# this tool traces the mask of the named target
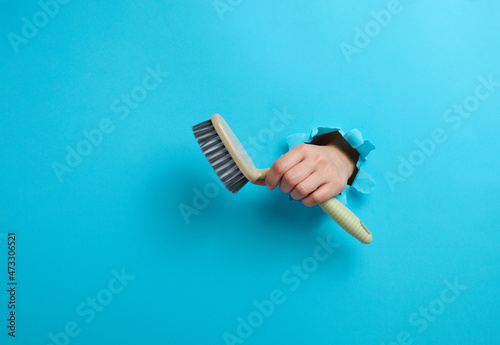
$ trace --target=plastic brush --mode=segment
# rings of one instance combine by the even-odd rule
[[[210,119],[192,127],[195,136],[202,150],[212,167],[227,189],[233,193],[237,192],[249,181],[253,183],[259,179],[264,179],[270,169],[257,169],[245,150],[239,141],[221,115],[215,114]],[[326,213],[346,231],[354,237],[363,243],[371,243],[372,239],[372,234],[357,217],[348,208],[335,198],[332,198],[319,204]]]

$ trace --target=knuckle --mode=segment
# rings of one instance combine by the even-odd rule
[[[328,173],[329,177],[329,181],[333,186],[338,187],[342,186],[342,185],[344,182],[343,181],[338,174],[334,171]]]
[[[295,173],[288,171],[290,172],[285,173],[283,177],[283,181],[291,186],[294,186],[297,179],[297,177]]]
[[[335,176],[334,181],[334,185],[336,186],[342,190],[346,187],[347,183],[348,182],[342,179],[338,176]]]
[[[307,196],[309,194],[308,191],[308,186],[304,183],[299,183],[295,188],[298,194],[299,194],[303,197]]]
[[[307,151],[308,147],[308,145],[304,143],[302,143],[296,146],[296,147],[298,151]]]
[[[326,165],[326,164],[328,161],[326,157],[324,155],[320,154],[315,157],[315,163],[319,165]]]
[[[280,160],[279,160],[274,163],[274,168],[275,172],[281,175],[281,174],[285,173],[285,162]]]
[[[303,143],[302,143],[298,145],[293,149],[297,152],[301,154],[306,155],[310,150],[310,145]]]

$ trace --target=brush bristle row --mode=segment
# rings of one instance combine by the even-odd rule
[[[231,156],[225,147],[213,125],[211,120],[207,120],[197,125],[193,126],[192,130],[196,139],[199,144],[202,151],[220,179],[228,190],[235,193],[241,189],[248,181],[236,164]]]

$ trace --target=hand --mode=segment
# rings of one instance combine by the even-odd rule
[[[273,190],[279,185],[280,189],[285,193],[290,193],[291,197],[296,200],[301,200],[304,205],[309,206],[313,206],[325,201],[339,194],[345,189],[348,180],[354,171],[355,165],[345,152],[336,146],[332,145],[328,145],[322,146],[310,144],[301,144],[296,146],[273,163],[272,167],[264,180],[257,180],[254,184],[261,185],[266,185],[268,189]]]

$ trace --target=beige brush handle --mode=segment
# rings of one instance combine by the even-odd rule
[[[241,172],[250,182],[254,183],[259,179],[265,179],[266,176],[270,169],[257,169],[239,141],[222,117],[215,113],[211,118],[212,124],[224,146]],[[320,204],[320,205],[327,214],[345,230],[354,237],[363,243],[371,243],[372,239],[372,235],[359,219],[345,206],[334,197]]]
[[[336,198],[332,198],[319,204],[326,213],[338,224],[347,232],[358,240],[363,243],[368,244],[372,242],[372,236],[371,232],[367,229],[357,216],[338,200]]]

